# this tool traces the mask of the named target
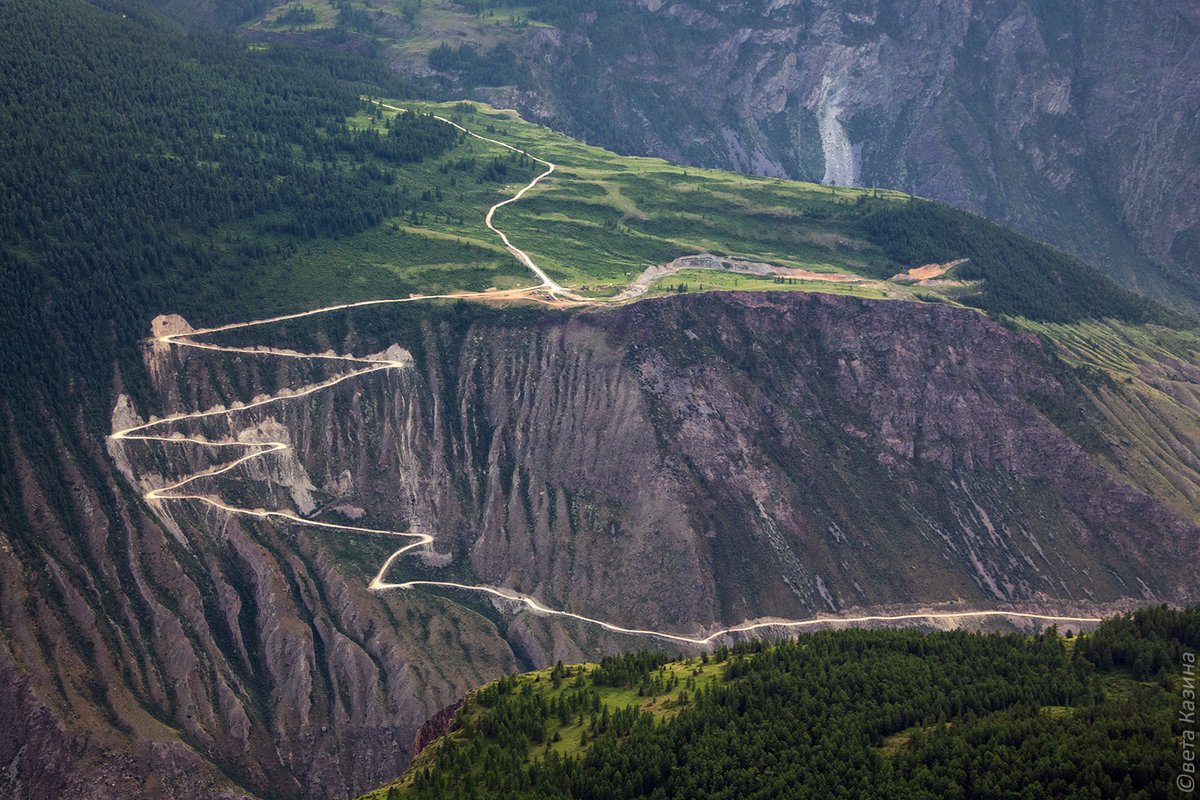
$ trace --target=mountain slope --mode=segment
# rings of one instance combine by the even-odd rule
[[[104,444],[118,391],[145,398],[152,387],[136,343],[161,307],[237,310],[242,292],[314,248],[314,237],[346,237],[412,206],[382,176],[350,165],[356,143],[344,120],[359,111],[360,86],[330,75],[370,76],[370,68],[349,60],[323,59],[313,68],[295,51],[249,52],[236,42],[184,35],[138,3],[10,3],[0,8],[0,93],[5,132],[0,170],[0,274],[7,307],[0,319],[5,386],[0,399],[0,606],[2,703],[0,795],[9,796],[342,796],[404,765],[407,743],[425,716],[469,684],[470,667],[447,677],[405,640],[394,615],[418,614],[428,637],[459,620],[465,639],[474,635],[470,620],[412,605],[364,612],[352,586],[325,562],[299,554],[291,540],[232,536],[214,555],[151,511],[121,476]],[[516,666],[510,650],[482,645],[480,680]],[[389,148],[384,154],[410,160],[456,140],[437,124],[426,152]],[[374,688],[334,695],[333,674]]]
[[[151,417],[214,410],[175,431],[218,443],[284,441],[290,449],[192,484],[210,500],[359,527],[429,531],[436,547],[397,562],[391,576],[499,585],[584,614],[692,633],[758,616],[912,606],[1092,609],[1156,598],[1185,601],[1193,590],[1196,519],[1195,335],[1182,320],[1109,285],[1076,260],[965,214],[891,192],[843,191],[619,158],[485,107],[409,104],[458,118],[562,166],[495,219],[577,297],[616,294],[635,271],[691,257],[648,291],[669,297],[569,313],[483,302],[337,312],[210,336],[242,352],[177,348],[146,335],[209,325],[363,299],[535,283],[485,225],[485,211],[529,183],[541,165],[421,114],[388,114],[360,97],[389,92],[377,69],[349,56],[182,33],[135,2],[33,2],[0,6],[4,131],[0,164],[0,276],[14,305],[1,319],[6,382],[0,400],[0,684],[0,793],[7,795],[341,797],[402,771],[421,722],[474,685],[532,665],[633,647],[642,642],[462,591],[369,591],[394,542],[144,496],[222,463],[228,452],[197,441],[141,442],[108,438]],[[340,381],[337,364],[249,350],[261,344],[298,354],[411,352],[412,366]],[[771,294],[680,291],[682,283],[788,290]],[[890,278],[938,258],[933,285]],[[1078,346],[1095,329],[1114,332],[1100,349]]]
[[[402,386],[375,387],[380,378],[364,377],[361,388],[334,388],[316,411],[331,427],[323,433],[304,421],[314,410],[304,406],[246,412],[238,424],[252,427],[276,420],[293,433],[303,484],[331,494],[319,507],[367,508],[392,530],[428,530],[449,563],[434,571],[406,558],[387,580],[449,580],[515,588],[558,608],[627,625],[685,633],[765,615],[796,618],[863,607],[958,602],[1098,604],[1143,596],[1187,598],[1194,573],[1184,564],[1198,537],[1192,509],[1155,505],[1097,453],[1089,453],[1055,425],[1075,418],[1095,379],[1060,367],[1035,338],[1009,333],[971,310],[796,293],[737,293],[649,300],[629,307],[562,315],[437,314],[405,334],[393,311],[291,324],[274,332],[247,331],[222,343],[342,351],[353,341],[362,352],[379,352],[392,340],[413,353],[414,369],[397,376]],[[173,385],[211,385],[226,355],[199,353],[158,363],[153,372],[171,377],[164,406],[178,407]],[[356,418],[379,420],[384,444],[358,440],[329,414],[352,396]],[[251,388],[266,385],[270,359],[261,367],[239,366]],[[204,409],[225,393],[189,402]]]
[[[1069,4],[1011,0],[964,3],[903,0],[758,4],[725,0],[578,0],[574,2],[363,2],[356,0],[331,7],[313,25],[285,25],[278,8],[246,28],[246,36],[274,41],[293,35],[334,48],[378,46],[384,59],[448,97],[473,96],[621,152],[661,156],[684,163],[839,184],[895,187],[975,211],[1082,256],[1124,285],[1178,306],[1196,308],[1200,257],[1197,238],[1200,125],[1193,112],[1200,89],[1200,21],[1192,3],[1129,4],[1094,1]]]
[[[1200,20],[1188,3],[1158,4],[1151,10],[1120,3],[1044,4],[1013,1],[996,3],[907,2],[786,4],[762,13],[752,4],[724,2],[597,4],[594,16],[558,16],[559,32],[533,30],[517,52],[527,54],[532,94],[480,93],[594,141],[700,164],[805,179],[898,187],[978,212],[1078,253],[1127,285],[1167,300],[1183,292],[1194,298],[1200,251],[1196,247],[1200,130],[1195,117],[1180,110],[1196,106]],[[1170,264],[1185,281],[1184,288],[1150,262]]]

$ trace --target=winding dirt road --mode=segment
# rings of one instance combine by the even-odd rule
[[[170,434],[175,424],[220,416],[232,416],[269,405],[291,401],[376,372],[409,368],[408,362],[389,358],[307,354],[265,347],[231,347],[198,341],[204,336],[226,331],[256,327],[349,309],[443,299],[470,299],[486,301],[533,301],[557,307],[578,306],[588,302],[556,283],[522,250],[513,245],[506,234],[493,224],[496,210],[518,200],[555,170],[555,165],[508,144],[479,135],[441,116],[435,118],[477,138],[525,155],[547,168],[511,197],[490,207],[484,222],[501,240],[507,249],[541,281],[538,285],[515,290],[412,296],[408,298],[361,301],[181,333],[168,333],[155,338],[164,345],[225,353],[262,355],[310,361],[340,362],[352,368],[326,380],[240,406],[177,414],[120,430],[109,435],[113,440],[155,442],[173,446],[187,445],[241,451],[241,455],[227,463],[185,476],[172,484],[143,493],[149,503],[189,501],[200,503],[230,514],[265,520],[269,519],[355,535],[389,536],[405,542],[386,559],[369,585],[373,591],[410,590],[423,587],[475,592],[517,604],[540,614],[571,619],[620,634],[649,637],[690,645],[705,645],[725,635],[769,629],[790,629],[823,625],[918,620],[956,620],[999,617],[1066,623],[1096,623],[1098,618],[1055,615],[1004,610],[981,610],[839,617],[818,617],[800,620],[772,619],[753,620],[695,635],[626,627],[607,621],[544,606],[536,598],[502,587],[427,580],[388,582],[385,578],[398,560],[416,548],[431,549],[436,537],[428,533],[368,528],[307,519],[290,512],[233,506],[214,496],[187,489],[195,482],[232,472],[248,462],[290,449],[289,443],[281,441],[247,442]],[[401,112],[405,110],[382,103],[384,108]]]
[[[546,170],[535,177],[511,197],[495,204],[488,209],[485,218],[485,225],[499,237],[508,251],[537,276],[542,282],[542,287],[557,295],[574,295],[550,278],[531,258],[527,253],[513,245],[506,234],[494,225],[493,218],[496,211],[503,206],[519,201],[526,193],[556,170],[554,164],[504,142],[477,134],[447,118],[437,115],[433,115],[435,119],[447,124],[472,137],[526,156],[536,162],[545,166]],[[390,104],[380,103],[380,107],[403,113],[408,110]]]

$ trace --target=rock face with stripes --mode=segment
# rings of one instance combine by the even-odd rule
[[[613,309],[570,313],[449,307],[370,312],[229,335],[228,341],[316,352],[410,352],[411,367],[372,373],[293,400],[187,424],[179,433],[215,439],[284,441],[291,447],[190,488],[241,507],[281,510],[348,525],[424,531],[435,538],[431,552],[398,561],[391,580],[440,579],[507,587],[559,608],[623,624],[693,634],[754,618],[938,607],[1102,611],[1155,600],[1195,601],[1198,515],[1187,493],[1161,491],[1132,449],[1114,456],[1106,426],[1129,400],[1118,386],[1083,384],[1033,337],[1017,335],[965,309],[816,295],[748,294],[679,296]],[[141,492],[221,463],[218,452],[156,442],[123,441],[62,457],[73,487],[66,516],[45,500],[35,470],[23,468],[25,514],[43,521],[39,552],[17,547],[0,531],[0,673],[7,726],[0,736],[0,788],[19,797],[88,790],[88,795],[343,797],[401,773],[421,724],[473,686],[518,669],[653,644],[453,591],[369,591],[368,584],[394,542],[235,516],[189,501],[140,501]],[[157,396],[121,400],[114,423],[247,401],[327,380],[336,366],[147,345]],[[1172,437],[1153,441],[1182,455],[1200,442],[1176,417]],[[1185,466],[1174,466],[1175,481],[1198,480]]]

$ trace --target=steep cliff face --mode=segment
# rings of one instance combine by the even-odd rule
[[[366,567],[337,551],[341,543],[281,527],[257,525],[182,504],[149,508],[135,498],[126,476],[145,486],[208,464],[203,449],[111,448],[115,465],[96,444],[74,451],[65,441],[60,457],[70,495],[55,498],[55,473],[35,468],[25,453],[18,453],[24,514],[37,533],[0,531],[0,613],[5,637],[0,662],[3,686],[0,789],[5,797],[341,797],[372,785],[405,766],[413,736],[427,717],[472,686],[519,667],[511,651],[478,614],[424,595],[378,597],[366,591]],[[303,500],[307,487],[300,467],[285,461],[246,476],[261,489],[263,506]],[[209,365],[198,373],[155,370],[166,390],[202,375],[214,382],[195,397],[259,378],[235,365]],[[253,434],[293,435],[267,423]],[[236,479],[227,494],[239,498]]]
[[[739,295],[662,301],[552,326],[530,340],[526,332],[491,333],[454,354],[460,397],[474,398],[453,426],[464,430],[487,419],[488,447],[464,445],[459,468],[474,476],[468,496],[479,499],[464,548],[479,579],[520,587],[576,611],[643,624],[695,628],[770,613],[797,616],[854,606],[912,602],[1070,599],[1093,602],[1157,591],[1187,593],[1188,575],[1169,576],[1171,560],[1195,546],[1195,525],[1111,478],[1107,470],[1048,422],[1038,407],[1067,402],[1066,391],[1037,347],[965,311],[827,298]]]
[[[377,445],[353,445],[357,422],[333,439],[320,438],[325,428],[283,414],[284,428],[305,427],[296,449],[313,485],[331,487],[342,472],[352,475],[327,502],[388,512],[389,521],[437,533],[437,551],[453,560],[439,571],[519,589],[561,608],[616,621],[688,631],[771,613],[794,616],[861,606],[910,603],[1068,600],[1087,603],[1186,594],[1188,577],[1170,565],[1194,543],[1195,529],[1185,515],[1157,505],[1111,476],[1107,464],[1083,451],[1042,413],[1074,402],[1062,381],[1075,382],[1030,338],[1018,337],[968,311],[832,298],[750,294],[657,301],[616,311],[544,317],[526,326],[497,321],[424,327],[412,372],[393,376],[399,386],[378,398],[356,392],[353,419],[379,419],[386,425]],[[401,565],[392,580],[440,572]]]
[[[749,3],[723,0],[597,3],[598,13],[556,17],[559,28],[530,31],[523,52],[532,76],[526,89],[476,89],[482,98],[513,104],[527,115],[605,145],[697,164],[832,183],[896,187],[978,212],[1080,254],[1126,284],[1166,299],[1182,291],[1149,262],[1162,262],[1189,276],[1190,293],[1200,272],[1200,121],[1194,112],[1200,99],[1200,15],[1194,3],[1031,2],[1027,0],[894,0]]]
[[[1134,600],[1194,601],[1200,528],[1186,499],[1154,500],[1077,433],[1090,422],[1076,378],[1030,337],[1011,333],[974,313],[945,307],[784,293],[683,296],[611,310],[570,314],[454,308],[368,314],[238,333],[244,340],[317,352],[376,353],[396,343],[412,352],[412,367],[355,378],[307,397],[178,426],[185,435],[289,442],[291,449],[190,488],[244,507],[293,510],[322,520],[435,534],[433,551],[398,561],[389,579],[444,579],[517,588],[552,606],[610,620],[691,633],[764,615],[798,617],[836,610],[927,605],[1101,608]],[[383,538],[254,521],[183,501],[143,503],[136,493],[207,468],[227,456],[188,444],[121,442],[64,450],[71,496],[50,501],[26,454],[20,454],[23,512],[40,534],[0,538],[3,708],[12,721],[0,735],[0,785],[10,796],[204,796],[339,797],[367,788],[402,770],[423,722],[472,686],[509,671],[651,642],[605,636],[585,624],[550,620],[463,592],[367,591],[367,582],[396,544]],[[157,399],[141,403],[162,411],[206,409],[321,381],[327,370],[264,355],[184,351],[146,346]],[[113,423],[130,424],[138,406],[122,399]]]
[[[1050,420],[1077,420],[1084,400],[1078,380],[1029,337],[1017,336],[971,312],[942,307],[867,302],[814,295],[702,295],[566,317],[440,312],[417,324],[376,321],[368,332],[351,324],[277,331],[271,344],[306,342],[305,351],[382,349],[393,336],[415,353],[412,370],[361,378],[302,401],[218,419],[203,433],[286,439],[295,453],[239,482],[214,481],[211,489],[251,507],[283,507],[435,533],[434,556],[400,563],[389,579],[442,577],[516,588],[556,607],[624,623],[690,632],[768,614],[795,616],[857,607],[953,601],[972,603],[1179,599],[1188,595],[1193,574],[1181,559],[1196,545],[1193,507],[1149,501],[1133,477],[1121,479],[1101,448],[1086,452]],[[159,355],[165,406],[194,408],[321,379],[254,356],[232,368],[219,353]],[[561,643],[535,632],[513,643],[536,662]],[[1086,420],[1067,427],[1085,444],[1104,437]]]

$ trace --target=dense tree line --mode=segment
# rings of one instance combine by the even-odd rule
[[[712,654],[727,663],[719,680],[696,683],[673,716],[657,717],[635,705],[610,710],[592,687],[645,684],[666,661],[660,652],[610,658],[586,676],[582,668],[554,667],[549,685],[507,678],[481,691],[459,717],[460,732],[444,740],[416,770],[409,786],[392,794],[428,798],[489,797],[556,798],[767,798],[812,796],[858,798],[1153,797],[1167,796],[1177,757],[1173,727],[1181,653],[1200,644],[1200,608],[1173,610],[1161,606],[1105,621],[1094,634],[1062,638],[1054,628],[1039,636],[846,630],[816,633],[774,645],[751,643]],[[563,719],[585,725],[581,754],[562,753],[552,745]],[[1166,654],[1157,674],[1141,666]],[[1158,674],[1160,682],[1138,683],[1133,678]]]
[[[275,23],[279,25],[304,26],[312,24],[316,22],[318,18],[314,9],[305,5],[291,7],[277,17]]]
[[[1090,317],[1110,317],[1130,322],[1170,321],[1171,314],[1150,301],[1120,288],[1075,257],[983,219],[938,202],[919,200],[903,203],[873,201],[865,197],[861,203],[867,234],[892,258],[901,263],[916,265],[947,261],[963,257],[971,259],[957,273],[960,278],[983,281],[980,293],[966,300],[987,311],[1048,321],[1065,322]]]
[[[588,12],[604,6],[616,6],[613,0],[455,0],[455,4],[469,12],[483,16],[493,15],[496,10],[518,8],[526,12],[532,17],[538,19],[549,19],[556,14],[562,17]]]
[[[641,682],[655,669],[668,662],[671,658],[663,652],[642,651],[635,653],[604,657],[591,676],[592,683],[601,686],[631,686]]]
[[[464,0],[460,0],[457,4],[474,13],[485,15],[499,8],[521,8],[533,19],[554,24],[559,24],[576,18],[583,14],[605,10],[615,12],[628,11],[628,7],[616,0],[531,0]]]
[[[277,4],[276,0],[206,0],[203,4],[191,3],[186,0],[150,0],[160,8],[190,24],[207,24],[232,30],[241,24],[257,18]]]
[[[332,146],[347,149],[360,161],[367,153],[397,165],[420,161],[442,153],[461,141],[465,135],[454,128],[427,115],[407,111],[387,120],[385,124],[386,135],[382,135],[370,130],[360,131],[348,142],[334,140]]]
[[[1129,670],[1136,680],[1160,679],[1178,670],[1183,652],[1200,650],[1200,614],[1183,612],[1164,606],[1153,606],[1107,621],[1101,635],[1085,637],[1076,646],[1082,656],[1103,670],[1113,667]]]

